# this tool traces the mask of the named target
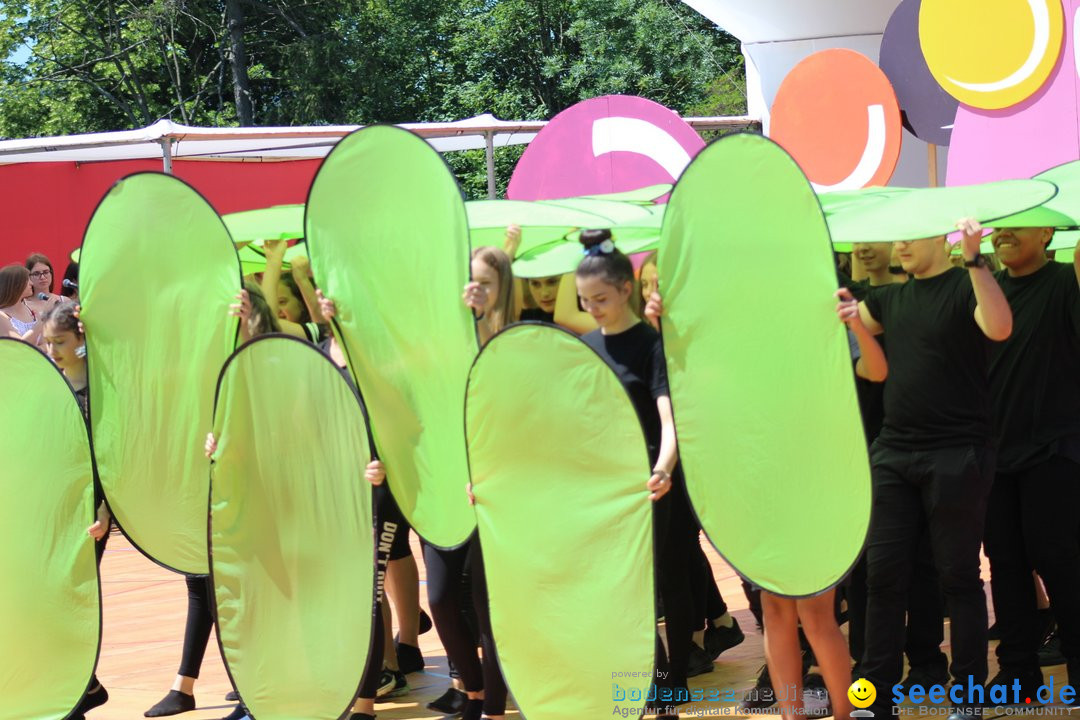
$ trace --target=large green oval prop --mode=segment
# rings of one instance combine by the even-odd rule
[[[954,231],[959,218],[971,217],[984,224],[1043,204],[1057,193],[1057,187],[1051,183],[1038,180],[1010,180],[970,186],[909,189],[905,192],[885,191],[871,195],[875,201],[835,204],[827,217],[832,240],[837,243],[909,241],[945,235]]]
[[[210,507],[212,573],[220,646],[231,677],[251,714],[261,720],[330,720],[342,716],[358,690],[370,647],[374,582],[374,550],[370,485],[363,478],[370,457],[365,419],[357,397],[335,366],[312,345],[294,338],[270,334],[245,345],[232,356],[221,373],[213,430],[219,441],[212,468]]]
[[[97,659],[101,632],[100,592],[93,540],[85,530],[93,521],[93,467],[86,423],[71,389],[50,360],[32,346],[10,339],[0,339],[0,397],[4,397],[4,409],[0,413],[0,452],[4,466],[0,479],[0,524],[5,532],[0,558],[0,640],[0,720],[58,719],[67,717],[88,688]]]
[[[655,624],[651,503],[644,485],[651,468],[640,423],[624,388],[605,362],[575,336],[551,326],[526,324],[513,326],[491,340],[478,357],[470,376],[466,409],[466,426],[476,514],[488,585],[492,624],[502,670],[524,716],[534,720],[610,717],[612,709],[642,712],[641,689],[648,690],[649,677],[613,681],[615,671],[649,673],[654,661]],[[616,681],[627,695],[619,702],[606,690]]]
[[[338,304],[335,325],[346,350],[351,370],[368,407],[377,452],[385,463],[393,496],[413,528],[430,543],[446,548],[462,544],[475,529],[475,519],[461,492],[468,473],[460,416],[469,369],[478,349],[473,317],[460,298],[469,277],[469,247],[464,202],[455,180],[439,154],[420,138],[395,126],[373,126],[355,132],[339,142],[324,161],[313,182],[307,203],[306,232],[313,271],[324,292]]]
[[[92,433],[100,479],[116,521],[135,546],[161,565],[189,574],[207,574],[206,519],[209,467],[202,450],[212,418],[214,389],[220,367],[234,347],[237,323],[228,310],[240,288],[239,262],[231,239],[219,216],[199,193],[176,177],[155,173],[139,173],[120,180],[102,199],[86,230],[80,263],[82,318],[86,325]]]
[[[740,574],[769,591],[787,596],[806,596],[823,591],[842,579],[862,549],[870,516],[870,477],[846,331],[835,314],[837,280],[828,231],[816,195],[793,159],[774,142],[746,133],[722,139],[698,155],[675,186],[667,213],[657,262],[666,310],[662,330],[680,451],[690,496],[704,530],[722,555]],[[830,528],[826,534],[805,531],[809,516],[815,526]]]

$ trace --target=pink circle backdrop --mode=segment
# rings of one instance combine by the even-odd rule
[[[1076,38],[1080,0],[1065,0],[1065,48],[1047,83],[1034,95],[1018,105],[998,111],[979,110],[960,104],[957,114],[948,156],[947,185],[962,185],[1007,179],[1028,178],[1055,166],[1080,158],[1080,75],[1078,71]],[[992,52],[992,44],[984,44],[984,50]]]
[[[558,114],[529,145],[516,166],[507,190],[507,198],[519,200],[538,200],[627,191],[650,185],[675,182],[689,161],[706,145],[696,131],[674,112],[657,103],[640,97],[611,95],[580,102]]]

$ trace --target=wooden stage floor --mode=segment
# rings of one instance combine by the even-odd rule
[[[172,684],[180,658],[186,610],[186,589],[182,577],[163,569],[146,559],[120,535],[113,535],[102,564],[104,611],[103,642],[98,674],[111,696],[108,704],[88,714],[89,720],[132,720],[143,717],[143,712],[165,695]],[[763,661],[762,638],[749,611],[737,575],[707,546],[720,591],[746,634],[746,641],[722,655],[713,672],[690,680],[692,687],[745,689],[751,687]],[[422,651],[427,663],[426,672],[409,675],[411,694],[377,706],[379,720],[417,720],[442,717],[439,713],[427,710],[425,704],[440,695],[449,684],[446,659],[434,630],[420,637]],[[234,706],[223,699],[231,688],[213,636],[195,692],[197,710],[176,717],[182,720],[208,720],[226,716]],[[685,715],[697,710],[716,712],[719,703],[701,703],[680,708]],[[426,590],[421,587],[421,602],[426,608]],[[420,557],[414,534],[413,550]],[[424,579],[424,566],[420,563],[421,583]],[[1063,666],[1054,674],[1064,676]],[[507,717],[518,716],[512,710]]]

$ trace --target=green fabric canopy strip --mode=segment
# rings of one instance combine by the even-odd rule
[[[97,661],[101,632],[100,590],[93,540],[85,530],[93,521],[93,468],[87,426],[69,385],[50,360],[32,346],[7,338],[0,339],[0,397],[4,398],[4,409],[0,414],[0,450],[4,466],[0,479],[0,519],[6,535],[0,553],[0,632],[0,720],[63,719],[77,706],[89,685]]]
[[[307,202],[306,234],[313,271],[326,295],[338,304],[335,325],[348,355],[350,368],[368,407],[377,452],[386,464],[390,486],[401,510],[418,533],[432,544],[443,547],[460,546],[474,530],[476,521],[461,492],[468,475],[460,418],[469,368],[477,350],[475,322],[460,298],[469,277],[469,249],[465,210],[458,186],[441,157],[426,142],[405,130],[389,126],[370,126],[347,136],[335,146],[318,171]]]
[[[207,574],[206,512],[209,466],[202,449],[212,418],[214,389],[219,369],[234,347],[238,321],[228,313],[240,288],[239,268],[233,242],[219,216],[199,193],[176,177],[157,173],[139,173],[120,180],[101,201],[86,230],[80,264],[82,319],[86,325],[92,433],[100,478],[116,521],[137,548],[162,565],[189,574]]]
[[[995,227],[1074,227],[1080,224],[1080,160],[1058,166],[1035,176],[1033,179],[1052,182],[1057,186],[1058,192],[1042,206],[1000,220],[991,224]]]
[[[466,209],[472,247],[485,246],[503,247],[507,225],[516,224],[522,227],[522,240],[517,252],[520,256],[539,246],[561,240],[576,228],[605,226],[612,221],[604,216],[578,209],[529,201],[498,200],[467,201]]]
[[[370,457],[365,419],[357,397],[337,368],[313,346],[295,338],[267,334],[241,347],[222,369],[214,421],[218,447],[213,460],[210,499],[210,544],[219,641],[228,670],[249,712],[262,720],[334,720],[350,706],[360,683],[371,645],[374,561],[371,490],[363,474]]]
[[[275,239],[295,239],[303,237],[304,205],[300,204],[275,206],[227,214],[221,217],[235,243],[256,242]]]
[[[630,700],[631,691],[647,691],[654,658],[655,624],[651,503],[645,485],[651,468],[641,426],[625,389],[605,362],[575,336],[551,326],[528,324],[513,326],[491,340],[478,357],[470,375],[466,408],[466,431],[477,521],[484,559],[493,628],[500,665],[524,717],[551,720],[608,717],[615,711],[642,712],[641,694]],[[645,676],[625,679],[615,673],[638,673]],[[619,700],[613,684],[618,683],[625,696]],[[612,612],[613,592],[618,599],[618,612]]]
[[[565,237],[534,248],[527,252],[519,253],[513,267],[515,277],[525,278],[546,277],[573,272],[581,261],[582,247],[578,240],[580,231],[573,231]],[[666,205],[647,206],[648,214],[601,226],[611,228],[616,246],[626,254],[652,251],[659,246],[661,229]]]
[[[909,189],[905,192],[881,192],[871,201],[840,203],[826,213],[832,240],[837,243],[909,241],[940,236],[953,232],[960,218],[971,217],[987,226],[997,219],[1041,205],[1056,194],[1057,188],[1051,183],[1038,180],[1010,180],[979,185],[938,188]]]
[[[723,557],[744,577],[768,591],[787,596],[807,596],[829,589],[845,576],[863,547],[870,516],[870,476],[846,332],[835,313],[837,278],[828,231],[816,196],[794,160],[777,145],[759,136],[740,134],[713,143],[696,157],[678,182],[669,202],[657,264],[666,310],[662,330],[680,452],[690,497],[702,526]],[[829,528],[829,533],[807,533],[808,512],[814,525]]]

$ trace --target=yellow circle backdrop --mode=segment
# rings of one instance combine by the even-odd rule
[[[1062,0],[922,0],[919,29],[922,51],[933,76],[947,92],[969,106],[988,110],[1009,108],[1031,97],[1046,83],[1062,51],[1065,27]]]

